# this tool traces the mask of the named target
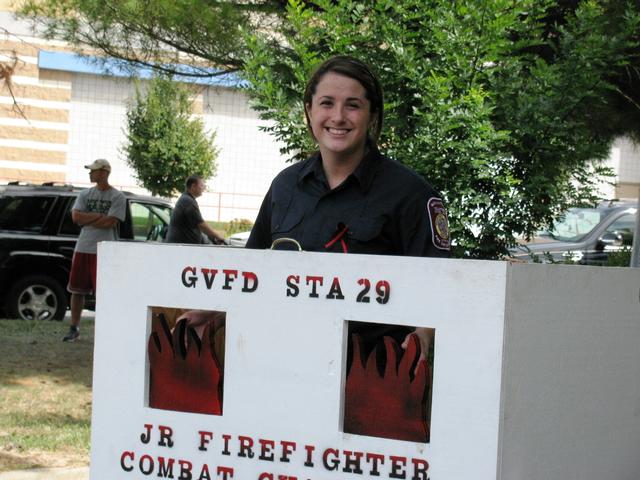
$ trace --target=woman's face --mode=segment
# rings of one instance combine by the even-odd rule
[[[310,104],[305,105],[309,119],[312,131],[324,158],[331,154],[340,158],[348,158],[353,154],[363,155],[367,136],[367,132],[371,122],[370,102],[366,97],[366,92],[363,86],[357,80],[330,71],[322,77],[316,87],[315,93]]]

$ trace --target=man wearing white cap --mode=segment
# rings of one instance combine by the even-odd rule
[[[79,336],[79,326],[81,313],[84,307],[85,295],[94,293],[96,286],[96,275],[97,243],[103,241],[118,240],[118,221],[125,221],[126,200],[122,192],[114,188],[107,182],[112,168],[106,159],[98,159],[90,164],[85,166],[89,171],[90,180],[95,186],[80,192],[72,209],[72,221],[82,228],[75,247],[69,281],[67,288],[71,295],[71,320],[70,329],[62,341],[71,342],[77,340]]]

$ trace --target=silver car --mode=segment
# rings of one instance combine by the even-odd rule
[[[635,227],[637,207],[636,201],[612,201],[602,203],[594,208],[571,208],[547,231],[540,231],[531,242],[519,246],[511,252],[513,257],[529,261],[537,261],[545,263],[576,263],[586,265],[607,265],[611,253],[632,249]]]

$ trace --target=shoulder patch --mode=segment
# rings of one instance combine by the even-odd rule
[[[428,201],[427,208],[431,224],[432,236],[433,245],[437,248],[443,250],[450,250],[450,235],[447,214],[441,199],[436,197],[431,197]]]

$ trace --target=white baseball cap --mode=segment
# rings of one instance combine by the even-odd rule
[[[85,169],[86,168],[90,170],[96,170],[103,169],[109,172],[111,172],[111,167],[109,162],[105,159],[95,159],[91,164],[85,165]]]

